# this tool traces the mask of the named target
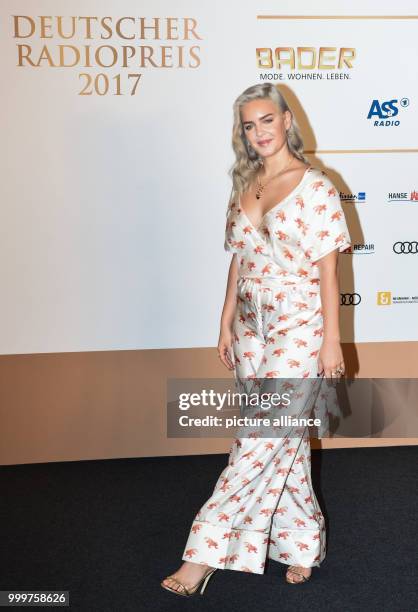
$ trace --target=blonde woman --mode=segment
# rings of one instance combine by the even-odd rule
[[[323,377],[337,381],[344,373],[345,366],[340,343],[338,254],[350,245],[350,238],[337,190],[325,172],[309,164],[303,153],[303,143],[293,114],[278,88],[270,84],[259,84],[246,89],[234,102],[233,148],[237,158],[231,170],[233,187],[227,213],[225,249],[232,253],[218,346],[219,357],[227,369],[234,370],[238,380]],[[319,567],[325,556],[326,533],[323,516],[311,482],[309,433],[306,427],[301,434],[281,438],[237,437],[232,444],[228,464],[220,475],[211,496],[195,516],[183,554],[183,566],[162,581],[161,586],[179,595],[188,596],[203,590],[217,568],[263,573],[267,558],[287,564],[286,581],[293,584],[307,582],[314,566]]]

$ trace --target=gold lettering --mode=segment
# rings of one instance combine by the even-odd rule
[[[132,34],[132,36],[127,36],[122,34],[120,27],[121,22],[125,20],[129,20],[135,23],[135,18],[131,17],[124,17],[120,19],[119,19],[116,24],[116,31],[120,37],[127,40],[131,40],[135,38],[135,34]]]
[[[161,62],[161,67],[167,67],[171,68],[173,67],[172,63],[168,66],[166,62],[168,58],[168,60],[172,60],[172,47],[170,46],[161,46],[161,51],[162,55]]]
[[[190,55],[195,61],[196,59],[196,64],[191,64],[189,61],[189,67],[192,68],[196,68],[200,66],[200,60],[199,56],[195,54],[195,50],[199,50],[200,52],[200,47],[198,46],[194,46],[190,48]]]
[[[316,64],[316,52],[314,48],[312,47],[298,47],[297,49],[298,65],[298,69],[314,69]],[[307,65],[303,65],[302,60],[302,53],[312,54],[311,55],[311,62]]]
[[[181,18],[175,17],[136,17],[124,16],[117,19],[108,16],[101,18],[90,16],[57,16],[39,15],[34,17],[21,15],[13,15],[14,38],[34,38],[34,45],[17,44],[18,58],[18,67],[59,67],[72,68],[76,66],[91,68],[98,67],[104,69],[119,65],[124,68],[198,68],[201,63],[199,45],[190,46],[192,41],[201,38],[197,32],[197,20],[190,17]],[[146,45],[134,44],[124,45],[125,41],[140,41],[153,38]],[[115,37],[115,45],[101,43]],[[169,41],[191,41],[184,45]],[[74,44],[57,44],[72,39]],[[162,37],[163,42],[157,42]]]
[[[46,45],[42,47],[42,50],[38,60],[37,65],[39,67],[41,61],[42,61],[46,60],[49,66],[56,67],[49,52],[48,48]]]
[[[72,29],[70,34],[69,35],[65,35],[63,31],[62,22],[63,22],[63,18],[64,17],[61,16],[57,17],[58,35],[62,38],[66,39],[70,39],[74,37],[75,36],[76,28],[76,17],[71,17]]]
[[[91,48],[89,45],[84,45],[84,59],[85,63],[84,66],[87,67],[93,67],[91,60],[90,52]]]
[[[342,68],[344,64],[347,68],[353,68],[352,60],[356,57],[356,52],[354,48],[341,48],[340,50],[338,68]]]
[[[135,47],[131,46],[123,46],[122,49],[122,57],[123,55],[122,66],[123,68],[129,67],[129,65],[128,60],[135,56]]]
[[[272,54],[273,49],[269,48],[256,48],[256,60],[257,68],[262,69],[270,69],[274,67],[279,70],[284,68],[287,64],[291,70],[295,70],[295,57],[297,57],[297,70],[311,70],[316,68],[320,70],[332,70],[341,69],[345,67],[353,69],[353,61],[356,56],[356,49],[354,48],[319,47],[319,49],[312,47],[299,47],[295,48],[287,47],[278,47],[274,49],[274,62]],[[306,55],[311,56],[308,62]],[[337,60],[337,52],[338,54],[338,63]]]
[[[59,66],[62,67],[72,67],[78,64],[80,59],[80,52],[78,48],[72,45],[59,45]],[[68,50],[66,49],[71,50],[74,52],[74,61],[71,65],[71,63],[65,63],[65,50]]]
[[[110,36],[103,36],[103,34],[101,34],[101,38],[104,40],[109,40],[107,39],[112,38],[113,33],[110,25],[107,24],[107,20],[111,20],[109,21],[112,22],[112,17],[106,16],[108,17],[104,17],[101,21],[101,24],[103,28],[109,35]]]
[[[27,60],[29,64],[33,67],[36,67],[36,64],[32,61],[30,57],[31,51],[32,51],[30,46],[28,45],[22,45],[18,44],[17,46],[18,50],[18,66],[21,67],[23,66],[23,60]],[[23,53],[27,51],[27,55]]]
[[[13,16],[14,20],[14,37],[17,38],[24,38],[31,37],[35,31],[36,28],[34,20],[29,17],[25,16],[18,15],[18,16],[14,15],[16,16]],[[22,34],[20,31],[19,24],[19,20],[26,20],[30,23],[31,27],[30,33],[28,34]]]
[[[178,46],[178,53],[179,57],[178,62],[178,66],[176,67],[183,68],[185,67],[183,63],[183,53],[184,47],[182,46]]]
[[[289,65],[291,69],[295,69],[295,56],[293,48],[281,48],[279,47],[275,49],[275,55],[276,67],[280,69],[285,64]],[[282,58],[281,56],[282,52],[290,54],[288,58]]]
[[[82,16],[78,18],[81,22],[85,20],[86,31],[85,29],[85,39],[89,39],[93,38],[91,32],[91,21],[98,21],[98,18],[96,17],[91,16],[87,17]]]
[[[98,65],[106,68],[114,66],[117,62],[118,56],[117,57],[117,52],[115,48],[109,45],[103,45],[98,47],[95,51],[95,59]],[[100,52],[104,49],[108,49],[112,52],[113,60],[111,64],[106,64],[102,62],[101,56],[104,55]]]
[[[140,38],[142,39],[146,39],[145,30],[149,29],[154,31],[154,35],[151,38],[158,40],[160,39],[159,28],[159,18],[152,18],[154,22],[154,25],[150,26],[145,25],[146,18],[142,17],[139,18],[140,22]]]
[[[266,68],[268,69],[273,67],[272,52],[271,48],[256,48],[256,60],[258,68]]]
[[[192,33],[194,37],[200,40],[202,40],[200,36],[195,32],[194,28],[197,27],[197,21],[193,18],[184,18],[184,37],[183,35],[184,40],[189,40],[189,33]],[[190,21],[192,25],[188,25]]]
[[[140,65],[141,67],[145,67],[145,62],[149,61],[150,63],[153,67],[158,67],[158,66],[154,61],[152,58],[153,53],[154,49],[150,46],[142,46],[140,47],[141,51],[141,61]]]
[[[334,47],[320,47],[319,52],[318,68],[321,69],[335,69],[335,55],[328,59],[334,62],[330,65],[324,63],[327,58],[323,56],[325,56],[326,52],[330,51],[334,51],[338,50]]]
[[[173,33],[178,33],[178,27],[177,23],[178,19],[173,17],[169,17],[166,19],[167,23],[167,29],[166,33],[167,33],[166,39],[169,40],[178,40],[179,36],[172,36]],[[171,23],[174,22],[176,23]]]
[[[51,32],[50,36],[47,36],[46,31],[47,29],[51,29],[52,27],[52,22],[51,24],[52,17],[50,16],[41,16],[39,17],[40,21],[40,33],[39,37],[42,38],[53,38],[53,34]],[[49,19],[49,24],[48,22]]]

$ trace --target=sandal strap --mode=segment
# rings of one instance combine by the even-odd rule
[[[173,575],[168,576],[167,578],[172,580],[180,586],[183,590],[186,596],[190,596],[195,593],[202,584],[215,572],[217,568],[210,568],[205,574],[197,584],[193,587],[191,591],[183,584]],[[174,589],[166,585],[168,589],[179,594],[183,594],[178,589]]]
[[[173,576],[169,576],[170,579],[175,581],[173,582],[177,583],[177,585],[181,586],[184,591],[188,597],[190,594],[187,588],[177,579]],[[178,589],[171,589],[177,591],[178,593]]]

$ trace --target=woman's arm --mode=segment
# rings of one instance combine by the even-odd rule
[[[226,294],[221,317],[219,341],[218,344],[218,354],[223,364],[229,369],[234,369],[234,365],[230,357],[230,349],[232,345],[232,325],[236,310],[237,288],[238,271],[237,256],[235,253],[231,259],[228,275]]]
[[[340,303],[339,292],[338,257],[339,251],[336,249],[323,257],[318,261],[318,265],[320,273],[320,292],[322,305],[323,323],[323,342],[320,350],[318,362],[318,373],[324,373],[327,378],[331,378],[331,372],[339,367],[344,371],[344,361],[340,341],[339,316],[339,307]]]

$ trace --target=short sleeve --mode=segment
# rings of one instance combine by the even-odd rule
[[[224,245],[224,247],[225,251],[233,253],[233,254],[238,252],[237,251],[236,247],[233,246],[227,238],[225,238]]]
[[[321,171],[317,176],[313,177],[307,188],[308,192],[304,200],[305,204],[305,216],[304,235],[301,242],[306,256],[311,262],[315,262],[337,248],[341,252],[351,245],[351,240],[338,191],[325,172]]]

